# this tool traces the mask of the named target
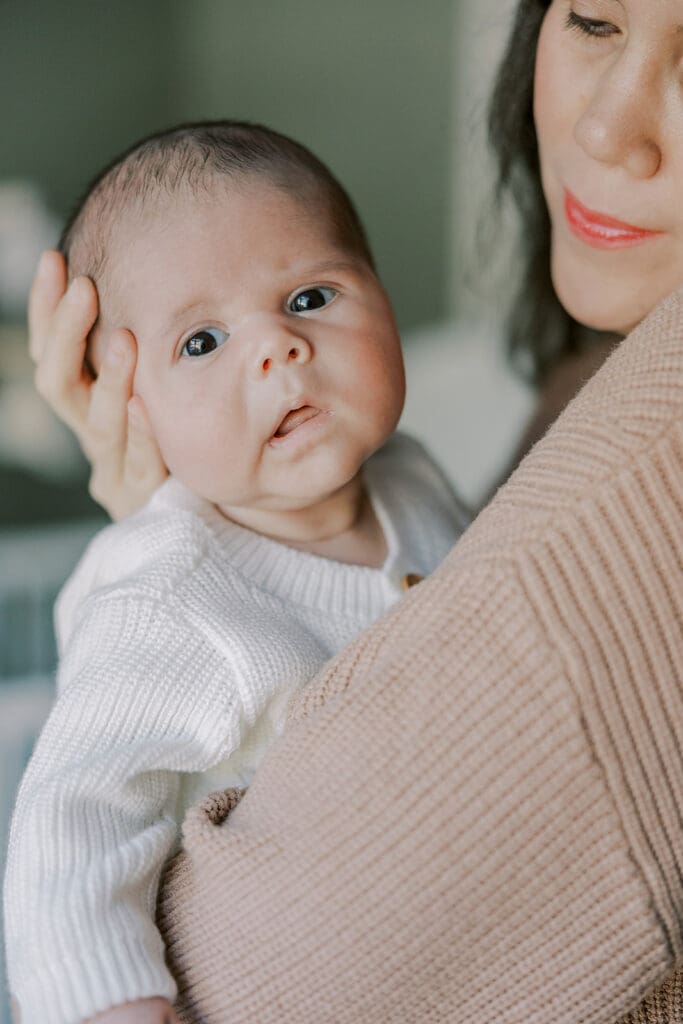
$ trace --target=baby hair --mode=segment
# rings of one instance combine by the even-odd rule
[[[101,289],[114,232],[125,216],[141,213],[176,196],[211,199],[221,184],[237,187],[259,180],[306,202],[318,203],[330,219],[331,227],[340,243],[374,270],[374,263],[364,229],[349,196],[327,167],[305,147],[286,136],[261,125],[237,121],[221,120],[180,125],[145,137],[114,160],[91,183],[66,224],[58,247],[66,257],[70,276],[89,275]]]

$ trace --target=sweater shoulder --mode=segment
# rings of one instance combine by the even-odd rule
[[[202,514],[201,504],[181,490],[174,481],[170,481],[159,489],[143,509],[121,521],[105,527],[91,540],[76,567],[59,594],[55,608],[55,621],[60,651],[78,610],[89,598],[120,591],[124,588],[142,598],[162,600],[184,579],[200,568],[212,543],[212,534]]]
[[[412,436],[398,430],[368,461],[366,468],[370,479],[381,480],[384,486],[390,490],[395,500],[413,500],[433,512],[439,510],[452,524],[458,534],[464,530],[472,518],[471,512],[457,494],[447,476],[422,443]]]
[[[169,501],[165,496],[159,495],[154,498],[140,511],[121,521],[107,526],[92,539],[77,566],[71,579],[90,591],[124,581],[144,577],[152,587],[155,581],[164,589],[195,568],[205,555],[211,536],[208,525],[196,507]]]

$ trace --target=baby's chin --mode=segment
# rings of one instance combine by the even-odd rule
[[[346,467],[331,465],[327,473],[319,464],[315,472],[308,467],[290,467],[281,474],[265,475],[259,488],[246,489],[240,494],[226,482],[226,486],[218,491],[215,487],[204,486],[195,479],[185,478],[182,482],[192,491],[209,501],[237,521],[263,515],[267,516],[296,517],[341,499],[353,500],[362,490],[362,464],[355,461]]]
[[[294,479],[286,494],[276,489],[257,498],[244,498],[226,492],[223,496],[212,497],[206,494],[201,495],[234,520],[239,521],[262,516],[273,516],[282,517],[284,521],[289,517],[296,517],[310,512],[338,498],[346,492],[350,494],[357,489],[354,482],[358,481],[358,490],[360,491],[360,473],[358,472],[349,479],[342,479],[338,474],[325,485],[325,481],[318,481],[313,485],[309,483],[298,486]],[[196,494],[197,489],[190,487]]]

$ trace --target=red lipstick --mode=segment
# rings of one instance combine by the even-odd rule
[[[574,235],[587,244],[597,249],[617,249],[629,247],[639,244],[662,234],[664,232],[648,230],[591,210],[581,204],[569,190],[565,189],[564,208],[568,224]]]

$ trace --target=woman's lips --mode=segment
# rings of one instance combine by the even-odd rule
[[[565,189],[564,198],[564,210],[569,227],[576,237],[592,247],[602,249],[617,249],[636,245],[663,234],[663,232],[648,230],[591,210],[581,204],[569,190]]]

